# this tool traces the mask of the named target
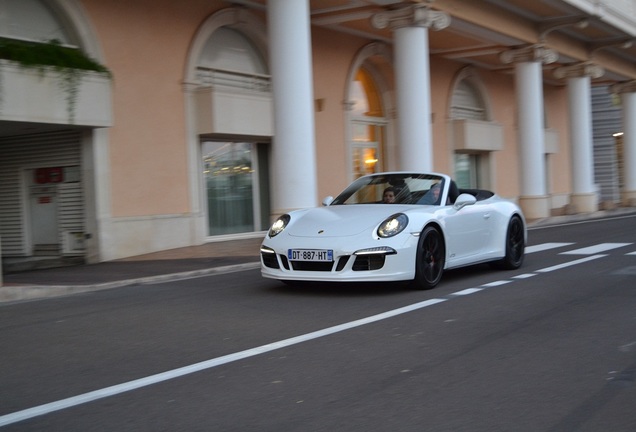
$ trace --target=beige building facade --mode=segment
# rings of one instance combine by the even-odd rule
[[[461,186],[490,189],[521,204],[527,218],[536,219],[566,212],[592,212],[607,206],[634,205],[636,197],[636,59],[632,42],[636,34],[636,0],[551,0],[539,2],[492,0],[389,1],[385,0],[127,0],[1,0],[0,41],[33,44],[55,40],[92,58],[109,70],[70,75],[55,68],[26,66],[18,60],[0,59],[0,241],[3,259],[49,256],[99,262],[190,245],[263,235],[273,217],[290,210],[318,205],[324,196],[336,194],[360,174],[389,170],[427,170],[451,174]]]

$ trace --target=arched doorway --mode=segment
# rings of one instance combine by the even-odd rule
[[[247,12],[236,9],[228,9],[213,15],[201,28],[195,42],[190,61],[193,113],[197,120],[196,128],[193,132],[198,157],[196,163],[201,169],[194,182],[201,187],[198,195],[204,215],[202,235],[211,240],[254,234],[265,230],[269,224],[269,209],[268,156],[272,133],[270,80],[263,40],[262,24]]]
[[[457,184],[460,188],[490,188],[492,184],[491,176],[493,171],[491,153],[502,148],[503,142],[501,127],[491,121],[490,110],[486,91],[476,71],[472,66],[461,70],[455,79],[450,96],[449,112],[452,128],[454,145],[453,160],[454,177]]]
[[[388,68],[386,61],[389,53],[383,44],[371,44],[361,50],[353,64],[348,85],[345,104],[347,117],[349,174],[352,180],[361,176],[389,169],[389,130],[390,124],[387,118],[387,109],[384,95],[387,90],[385,73]]]
[[[465,79],[458,83],[452,96],[451,113],[451,118],[456,119],[467,119],[481,121],[487,121],[484,104],[481,97],[474,85],[473,86],[469,80]],[[459,187],[464,188],[473,188],[482,187],[484,174],[482,165],[484,156],[482,152],[476,151],[471,152],[465,151],[457,151],[454,156],[454,164],[455,180]]]

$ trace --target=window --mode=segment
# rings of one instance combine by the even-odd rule
[[[454,91],[452,99],[451,112],[452,118],[463,119],[486,120],[486,116],[483,102],[477,90],[466,80],[462,80]]]
[[[72,44],[62,25],[52,11],[47,7],[45,2],[38,0],[0,0],[0,37],[15,39],[27,40],[37,42],[47,42],[55,39],[64,44]]]
[[[440,194],[444,184],[444,177],[432,175],[399,173],[397,174],[383,174],[357,179],[344,191],[334,199],[331,205],[371,204],[391,204],[395,203],[427,205],[440,205]],[[391,200],[384,194],[390,193]]]
[[[260,199],[258,180],[255,173],[258,166],[258,153],[256,144],[241,142],[215,142],[209,141],[202,144],[202,154],[208,212],[208,232],[210,236],[219,235],[252,232],[262,229],[259,217]]]
[[[351,84],[349,97],[350,103],[350,140],[351,170],[354,178],[381,171],[384,165],[384,144],[386,140],[386,122],[379,92],[376,84],[371,74],[365,68],[360,68],[356,74],[355,79]]]
[[[455,179],[456,183],[459,188],[477,188],[480,186],[478,181],[479,175],[479,154],[455,154]]]
[[[225,27],[221,27],[214,32],[206,44],[199,60],[198,71],[198,78],[204,85],[213,85],[219,87],[243,89],[266,92],[270,90],[270,81],[265,62],[256,47],[244,36],[238,31]]]

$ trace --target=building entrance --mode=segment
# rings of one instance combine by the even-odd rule
[[[262,230],[263,220],[263,209],[267,203],[267,188],[262,187],[260,178],[259,171],[266,171],[266,158],[262,157],[262,152],[257,144],[246,142],[228,142],[204,141],[202,145],[202,153],[206,196],[208,215],[208,235],[213,236],[253,232]]]

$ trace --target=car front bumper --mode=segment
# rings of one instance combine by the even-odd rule
[[[389,239],[369,239],[364,241],[354,238],[309,238],[286,236],[282,238],[265,239],[261,247],[261,272],[263,277],[291,281],[359,282],[402,281],[413,280],[415,273],[415,262],[418,239],[418,234],[404,233]],[[333,262],[314,262],[292,261],[288,258],[288,249],[316,249],[333,251]]]

